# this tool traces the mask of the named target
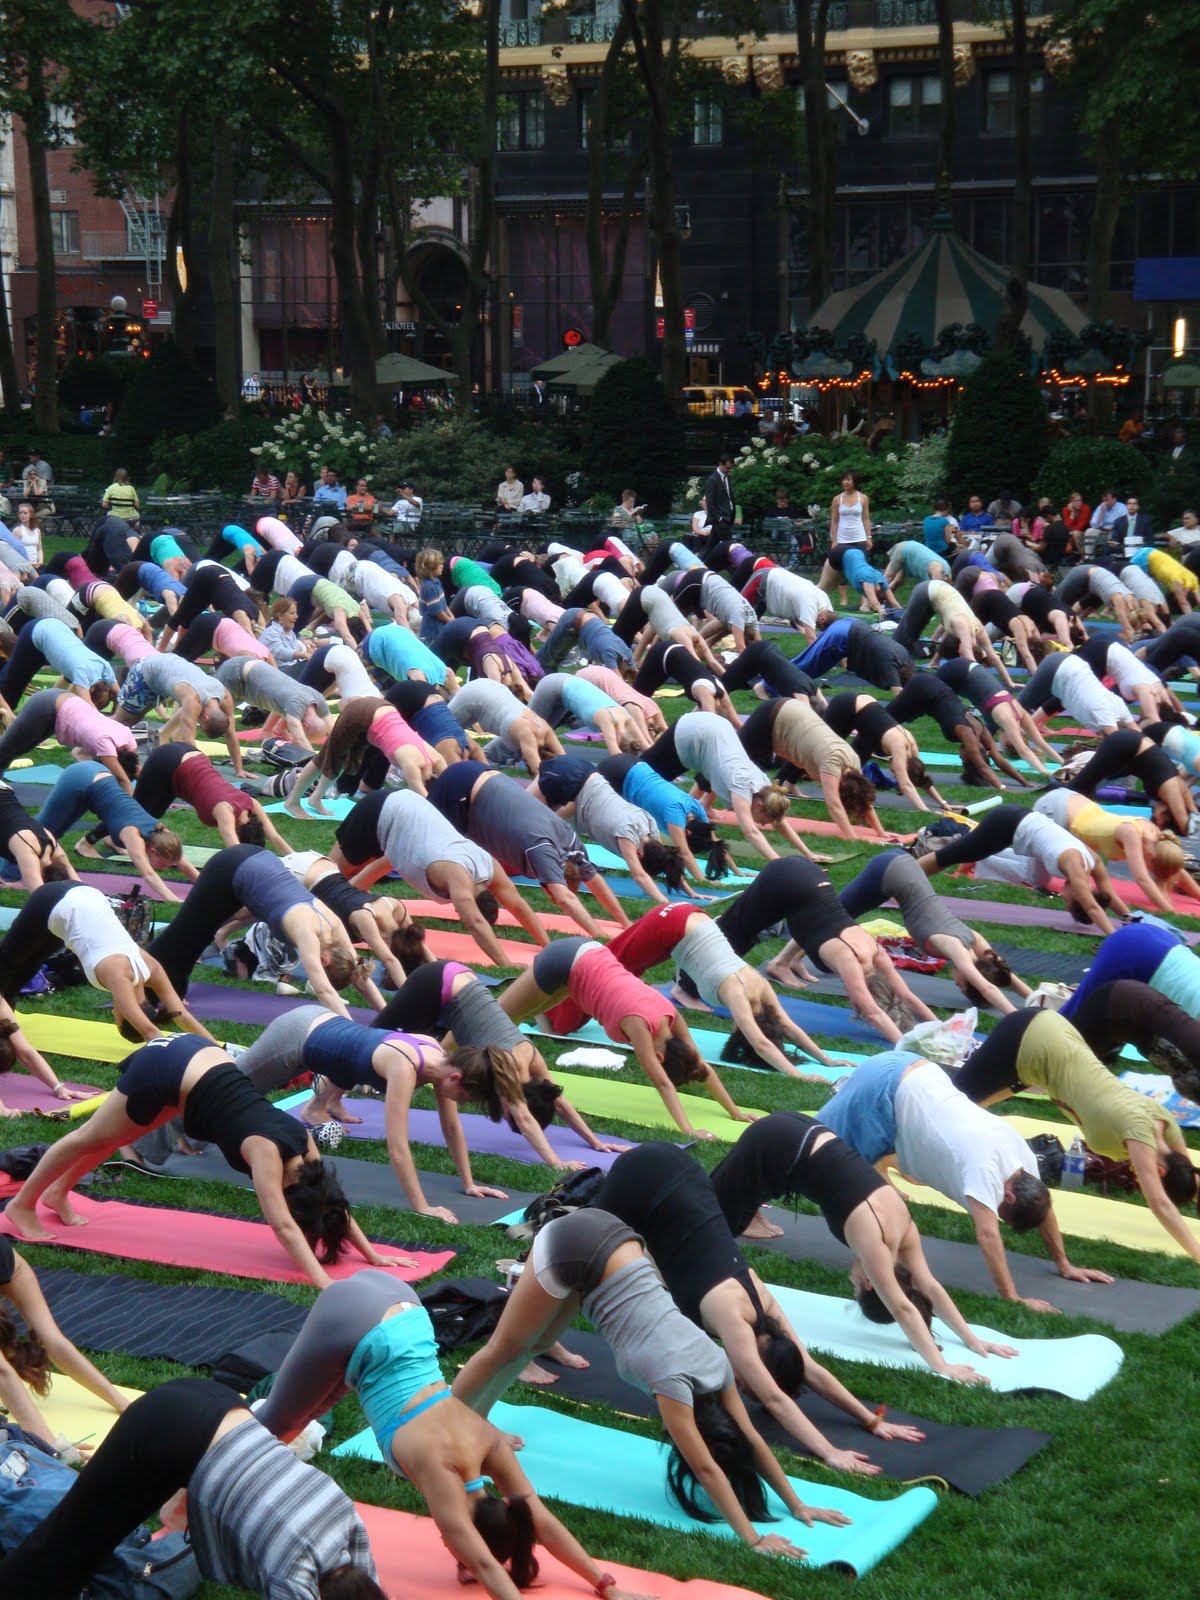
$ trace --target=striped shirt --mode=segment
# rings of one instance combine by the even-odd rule
[[[270,1435],[258,1422],[247,1420],[207,1451],[188,1483],[188,1529],[199,1569],[206,1578],[248,1590],[266,1600],[317,1600],[322,1575],[348,1564],[376,1578],[367,1533],[350,1500],[325,1473],[299,1462],[289,1448]]]

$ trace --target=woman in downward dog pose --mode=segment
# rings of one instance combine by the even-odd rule
[[[553,1344],[581,1311],[611,1345],[620,1376],[655,1400],[673,1447],[667,1465],[667,1484],[680,1507],[699,1520],[717,1520],[696,1494],[702,1484],[715,1511],[746,1545],[762,1554],[798,1558],[805,1553],[779,1534],[759,1533],[755,1525],[768,1517],[765,1484],[778,1494],[792,1516],[810,1526],[816,1520],[843,1527],[849,1520],[839,1512],[809,1508],[800,1501],[770,1448],[753,1427],[740,1397],[728,1357],[677,1308],[636,1232],[610,1213],[590,1206],[548,1223],[537,1235],[529,1259],[487,1344],[467,1361],[454,1381],[453,1394],[484,1417],[531,1358]]]
[[[312,758],[301,770],[284,804],[289,815],[304,820],[303,797],[314,775],[320,778],[308,804],[315,813],[328,816],[322,800],[329,786],[345,772],[357,770],[369,744],[382,751],[400,771],[408,788],[423,796],[427,793],[427,784],[447,767],[444,758],[421,739],[387,699],[360,697],[348,704],[338,717],[320,753]]]
[[[522,1470],[507,1436],[453,1395],[441,1372],[432,1323],[413,1290],[386,1274],[367,1270],[328,1287],[316,1301],[256,1417],[265,1428],[286,1443],[353,1389],[359,1399],[386,1465],[398,1476],[412,1483],[424,1496],[447,1549],[458,1563],[460,1582],[478,1581],[492,1600],[516,1600],[538,1575],[534,1547],[539,1542],[606,1600],[647,1600],[617,1588],[541,1501]],[[487,1491],[489,1480],[500,1495]]]
[[[314,1251],[320,1246],[325,1262],[337,1262],[347,1241],[373,1266],[413,1266],[409,1257],[381,1257],[353,1220],[346,1198],[303,1125],[270,1105],[219,1047],[188,1036],[152,1041],[124,1060],[117,1086],[87,1122],[50,1146],[5,1212],[15,1235],[47,1242],[55,1238],[38,1220],[36,1205],[42,1198],[65,1226],[83,1226],[88,1221],[71,1207],[70,1192],[80,1179],[140,1135],[182,1113],[185,1133],[196,1142],[215,1143],[232,1168],[251,1177],[264,1217],[297,1267],[322,1289],[331,1281]]]

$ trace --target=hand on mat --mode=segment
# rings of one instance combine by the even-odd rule
[[[712,1131],[688,1127],[682,1130],[687,1138],[708,1142],[714,1142],[716,1137]],[[733,1119],[748,1121],[753,1119],[739,1115]]]
[[[926,1439],[925,1433],[917,1428],[907,1425],[890,1424],[883,1420],[879,1420],[872,1431],[875,1438],[882,1440],[894,1442],[921,1443]]]
[[[998,1344],[986,1341],[981,1341],[976,1345],[971,1346],[976,1354],[995,1355],[1004,1358],[1015,1358],[1019,1353],[1016,1347],[1006,1344]]]
[[[1114,1282],[1113,1277],[1098,1270],[1078,1267],[1068,1262],[1064,1267],[1059,1269],[1059,1276],[1066,1281],[1072,1282],[1110,1284]]]
[[[417,1259],[404,1255],[384,1256],[377,1252],[366,1258],[369,1266],[386,1269],[417,1269],[421,1264]]]
[[[1049,1302],[1035,1297],[1025,1297],[1017,1296],[1018,1302],[1033,1311],[1044,1314],[1061,1314],[1060,1310]]]
[[[758,1554],[766,1556],[780,1556],[796,1560],[804,1559],[808,1551],[791,1543],[779,1534],[768,1534],[752,1544],[751,1548]]]
[[[822,1523],[837,1527],[852,1525],[852,1519],[840,1511],[829,1508],[816,1508],[801,1504],[800,1509],[794,1514],[807,1526],[811,1526],[815,1523]]]
[[[77,1102],[94,1098],[93,1091],[85,1089],[73,1089],[61,1082],[56,1085],[52,1091],[56,1099],[71,1102]]]
[[[418,1214],[437,1219],[449,1224],[458,1224],[459,1219],[455,1213],[447,1207],[427,1205],[419,1210]]]
[[[477,1184],[473,1184],[469,1186],[465,1186],[463,1191],[466,1196],[473,1198],[485,1198],[508,1199],[508,1192],[495,1187]]]
[[[630,1145],[614,1142],[596,1141],[591,1148],[600,1153],[621,1153],[629,1149]]]
[[[871,1462],[865,1453],[849,1450],[834,1450],[828,1456],[821,1458],[828,1467],[845,1472],[872,1476],[877,1475],[882,1471],[881,1467]]]
[[[963,1364],[951,1364],[946,1365],[943,1375],[954,1381],[975,1385],[990,1386],[991,1379],[980,1373],[973,1367]]]

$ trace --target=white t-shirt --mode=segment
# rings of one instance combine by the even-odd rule
[[[1027,1143],[1004,1119],[974,1104],[954,1087],[948,1075],[936,1064],[923,1062],[907,1071],[895,1092],[896,1155],[902,1171],[918,1181],[941,1192],[965,1209],[970,1198],[996,1212],[1002,1202],[1005,1184],[1019,1169],[1037,1177],[1037,1161]]]
[[[293,556],[285,554],[277,565],[273,587],[276,594],[285,597],[290,594],[291,588],[298,582],[305,578],[314,576],[311,570],[302,562]]]
[[[1029,811],[1019,824],[1013,837],[1012,850],[1019,855],[1031,857],[1050,875],[1059,875],[1059,861],[1064,852],[1075,851],[1082,855],[1089,871],[1095,866],[1096,858],[1089,848],[1053,819],[1034,811]]]
[[[1120,642],[1115,641],[1109,645],[1106,659],[1107,675],[1113,679],[1123,694],[1132,694],[1139,684],[1160,682],[1157,675],[1151,668],[1137,658],[1133,652]]]
[[[787,618],[805,626],[814,627],[820,615],[833,609],[829,597],[814,584],[781,568],[768,568],[764,585],[767,614]]]
[[[1062,704],[1067,713],[1086,726],[1096,730],[1110,726],[1134,725],[1137,720],[1128,705],[1104,686],[1084,660],[1068,657],[1057,667],[1053,682],[1053,694]]]
[[[391,515],[395,521],[407,524],[414,524],[420,521],[423,505],[423,498],[414,494],[412,499],[401,497],[393,505],[391,509]]]
[[[615,574],[606,572],[597,574],[593,583],[593,595],[611,616],[619,612],[627,600],[630,592]]]
[[[80,885],[63,895],[48,915],[46,927],[76,955],[90,985],[99,989],[105,988],[96,977],[96,966],[100,960],[113,955],[124,955],[129,962],[134,981],[150,979],[150,970],[140,950],[120,923],[104,895],[92,886]]]
[[[324,669],[335,679],[340,700],[344,703],[356,697],[377,696],[379,691],[369,675],[361,659],[356,652],[344,644],[336,644],[331,646],[324,658]]]
[[[565,596],[585,577],[587,570],[579,556],[573,553],[565,553],[558,556],[551,565],[561,594]]]

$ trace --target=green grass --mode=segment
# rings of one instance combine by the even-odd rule
[[[830,1363],[854,1390],[875,1400],[965,1426],[1026,1426],[1051,1433],[1054,1442],[1014,1479],[976,1501],[942,1492],[935,1515],[857,1588],[864,1600],[990,1600],[995,1596],[1126,1597],[1151,1587],[1171,1597],[1195,1590],[1194,1506],[1200,1479],[1191,1438],[1200,1419],[1195,1319],[1161,1338],[1120,1334],[1086,1318],[1043,1318],[1023,1307],[965,1293],[955,1296],[967,1316],[1014,1336],[1054,1336],[1091,1331],[1116,1339],[1127,1357],[1118,1378],[1085,1405],[1048,1395],[1003,1397],[947,1384],[930,1374]],[[619,1561],[684,1578],[700,1575],[777,1596],[842,1596],[845,1577],[775,1564],[699,1532],[687,1537],[563,1504],[557,1510],[600,1563]],[[494,1275],[496,1261],[515,1250],[499,1229],[447,1225],[387,1208],[363,1207],[356,1212],[368,1233],[455,1248],[454,1274]],[[187,1180],[167,1181],[123,1171],[105,1191],[178,1207],[258,1217],[253,1196],[228,1185]],[[1081,1241],[1073,1246],[1074,1258],[1125,1277],[1165,1284],[1200,1287],[1200,1269],[1186,1260]],[[219,1275],[95,1257],[51,1246],[22,1247],[36,1265],[98,1274],[114,1268],[149,1282],[229,1284]],[[736,1100],[753,1107],[818,1109],[827,1096],[823,1087],[727,1068],[723,1073]],[[420,1513],[420,1496],[381,1467],[333,1459],[326,1448],[320,1462],[356,1498]],[[794,1262],[750,1248],[747,1254],[770,1280],[833,1294],[846,1294],[845,1278],[812,1262]],[[1025,975],[1036,977],[1038,953],[1087,944],[1041,929],[979,925],[984,934],[1026,947]],[[550,1182],[546,1170],[483,1155],[472,1162],[480,1180],[527,1190]],[[100,1354],[96,1361],[115,1381],[145,1388],[179,1373],[171,1364]],[[821,1482],[839,1482],[870,1498],[896,1494],[894,1482],[844,1479],[810,1462],[785,1462],[814,1486],[809,1498],[819,1505]],[[915,1212],[922,1231],[940,1238],[970,1240],[970,1222],[959,1214],[919,1207]],[[98,991],[76,988],[49,1001],[57,1014],[104,1019]],[[297,848],[326,847],[333,831],[328,823],[287,821],[287,835]],[[60,1130],[30,1116],[5,1125],[6,1144],[55,1138]],[[61,1074],[108,1086],[115,1082],[115,1068],[56,1059]],[[355,1400],[338,1406],[330,1447],[362,1427]],[[187,843],[215,842],[192,815],[175,810],[169,819]],[[595,1408],[580,1414],[615,1427],[645,1432],[651,1425]],[[315,1290],[264,1282],[262,1289],[298,1303],[311,1303]],[[418,1164],[427,1169],[452,1170],[444,1149],[418,1147]],[[514,1393],[513,1399],[577,1412],[550,1391]],[[869,846],[831,871],[839,886],[866,863]],[[596,1119],[598,1131],[644,1139],[644,1128]],[[354,1158],[385,1162],[383,1146],[362,1140],[353,1146]],[[1008,1238],[1013,1251],[1042,1255],[1038,1239]],[[989,885],[992,899],[1030,903],[1022,892]],[[230,1025],[217,1031],[248,1044],[257,1030]],[[722,1151],[700,1145],[695,1153],[711,1167]],[[236,1593],[209,1583],[201,1591],[205,1600]],[[663,709],[674,719],[687,702],[667,701]],[[820,805],[800,804],[799,815],[822,816]],[[0,889],[0,903],[20,903],[21,895]],[[216,969],[203,970],[204,982],[226,982]],[[530,892],[534,905],[552,909],[541,891]],[[564,1047],[549,1041],[546,1054],[553,1062]],[[1039,1101],[1038,1115],[1059,1116]],[[455,1582],[447,1562],[447,1593]],[[635,916],[646,902],[628,903]],[[433,1104],[425,1090],[416,1104]]]

